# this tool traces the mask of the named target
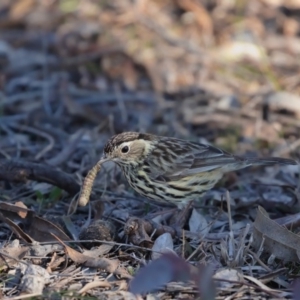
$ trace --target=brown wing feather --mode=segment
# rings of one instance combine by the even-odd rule
[[[150,156],[145,162],[149,165],[149,175],[151,179],[161,180],[165,181],[174,180],[183,177],[203,172],[211,171],[223,167],[228,164],[234,164],[239,161],[240,165],[242,161],[243,161],[220,149],[208,145],[184,141],[176,139],[162,137],[158,142]]]

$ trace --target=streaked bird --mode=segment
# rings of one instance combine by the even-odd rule
[[[131,187],[139,194],[153,200],[170,204],[174,204],[181,208],[185,207],[190,201],[196,200],[213,187],[222,177],[225,173],[237,170],[253,165],[271,165],[275,164],[294,165],[298,163],[295,160],[275,157],[265,158],[242,157],[233,155],[218,148],[208,145],[170,137],[166,137],[149,134],[133,132],[125,132],[114,136],[105,144],[103,160],[111,160],[118,164],[122,170]]]

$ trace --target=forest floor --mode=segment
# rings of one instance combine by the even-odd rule
[[[300,299],[299,268],[299,169],[298,165],[251,168],[228,174],[209,192],[190,207],[178,222],[176,208],[163,206],[137,195],[129,186],[118,167],[112,163],[104,164],[95,180],[88,206],[78,206],[79,192],[85,177],[101,157],[104,145],[112,135],[125,131],[137,131],[181,138],[211,144],[239,155],[276,156],[299,159],[300,134],[300,4],[298,0],[207,1],[185,0],[145,1],[116,0],[112,1],[73,0],[54,1],[20,0],[3,0],[0,4],[0,275],[0,298],[25,299],[195,299],[201,295],[201,299]]]

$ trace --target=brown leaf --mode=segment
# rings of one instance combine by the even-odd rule
[[[54,224],[47,220],[43,218],[33,215],[31,220],[29,229],[28,230],[28,234],[35,240],[41,242],[47,242],[54,241],[52,234],[54,234],[60,238],[61,239],[66,241],[70,240],[70,237],[66,234],[58,227]]]
[[[88,256],[81,253],[75,250],[68,246],[64,243],[56,236],[53,234],[54,237],[65,247],[65,251],[67,252],[69,256],[75,263],[82,264],[83,266],[97,268],[103,269],[110,273],[121,276],[122,278],[126,278],[130,279],[131,277],[126,270],[120,267],[119,266],[120,262],[117,260],[111,260],[104,258],[95,259],[95,257]]]
[[[27,247],[6,247],[1,250],[0,263],[0,268],[1,268],[5,265],[9,265],[7,266],[11,267],[15,264],[18,263],[18,260],[22,259],[26,254],[29,248]],[[8,256],[4,255],[7,254]]]
[[[152,259],[154,260],[160,257],[162,253],[168,252],[168,251],[172,252],[174,249],[173,240],[171,235],[169,234],[171,233],[165,233],[161,235],[155,240],[155,241],[152,248]]]
[[[24,219],[31,210],[28,209],[18,202],[15,204],[0,202],[0,212],[1,212],[7,217],[11,219],[13,218],[14,221],[19,220],[20,220],[20,218]]]
[[[22,1],[17,1],[12,7],[11,11],[10,12],[10,17],[14,20],[19,20],[24,18],[33,8],[35,1],[33,0],[20,0]]]
[[[278,258],[284,261],[299,261],[300,237],[279,224],[273,220],[270,219],[267,213],[263,208],[259,206],[256,218],[254,223],[253,230],[253,245],[255,249],[259,249],[263,238],[265,239],[263,246],[266,252],[270,253],[274,255]]]
[[[96,257],[103,256],[103,255],[108,253],[113,247],[113,245],[111,244],[103,244],[99,246],[92,250],[85,250],[84,249],[83,254],[91,257]]]
[[[28,243],[32,243],[32,241],[44,242],[48,242],[53,241],[53,237],[51,234],[52,232],[64,240],[70,240],[70,238],[59,228],[54,224],[47,220],[43,218],[36,216],[34,212],[28,209],[23,207],[23,203],[19,202],[16,205],[0,202],[0,220],[8,224],[14,233]],[[23,230],[18,226],[19,222],[23,225]]]
[[[34,242],[34,240],[22,230],[19,226],[9,219],[5,217],[4,216],[1,212],[0,215],[0,220],[8,225],[15,234],[21,239],[25,242],[30,244]]]
[[[15,206],[18,207],[23,208],[27,210],[27,208],[25,204],[23,202],[19,201],[15,203]],[[27,216],[27,212],[21,211],[17,214],[22,218],[25,218]]]
[[[204,6],[200,1],[188,0],[177,0],[177,2],[179,6],[187,11],[192,11],[195,16],[195,18],[198,24],[203,31],[204,34],[211,35],[213,32],[213,24],[212,19],[210,15]]]

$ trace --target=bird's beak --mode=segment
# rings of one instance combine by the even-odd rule
[[[99,162],[102,164],[103,163],[107,162],[109,159],[105,154],[101,157],[101,158]]]

